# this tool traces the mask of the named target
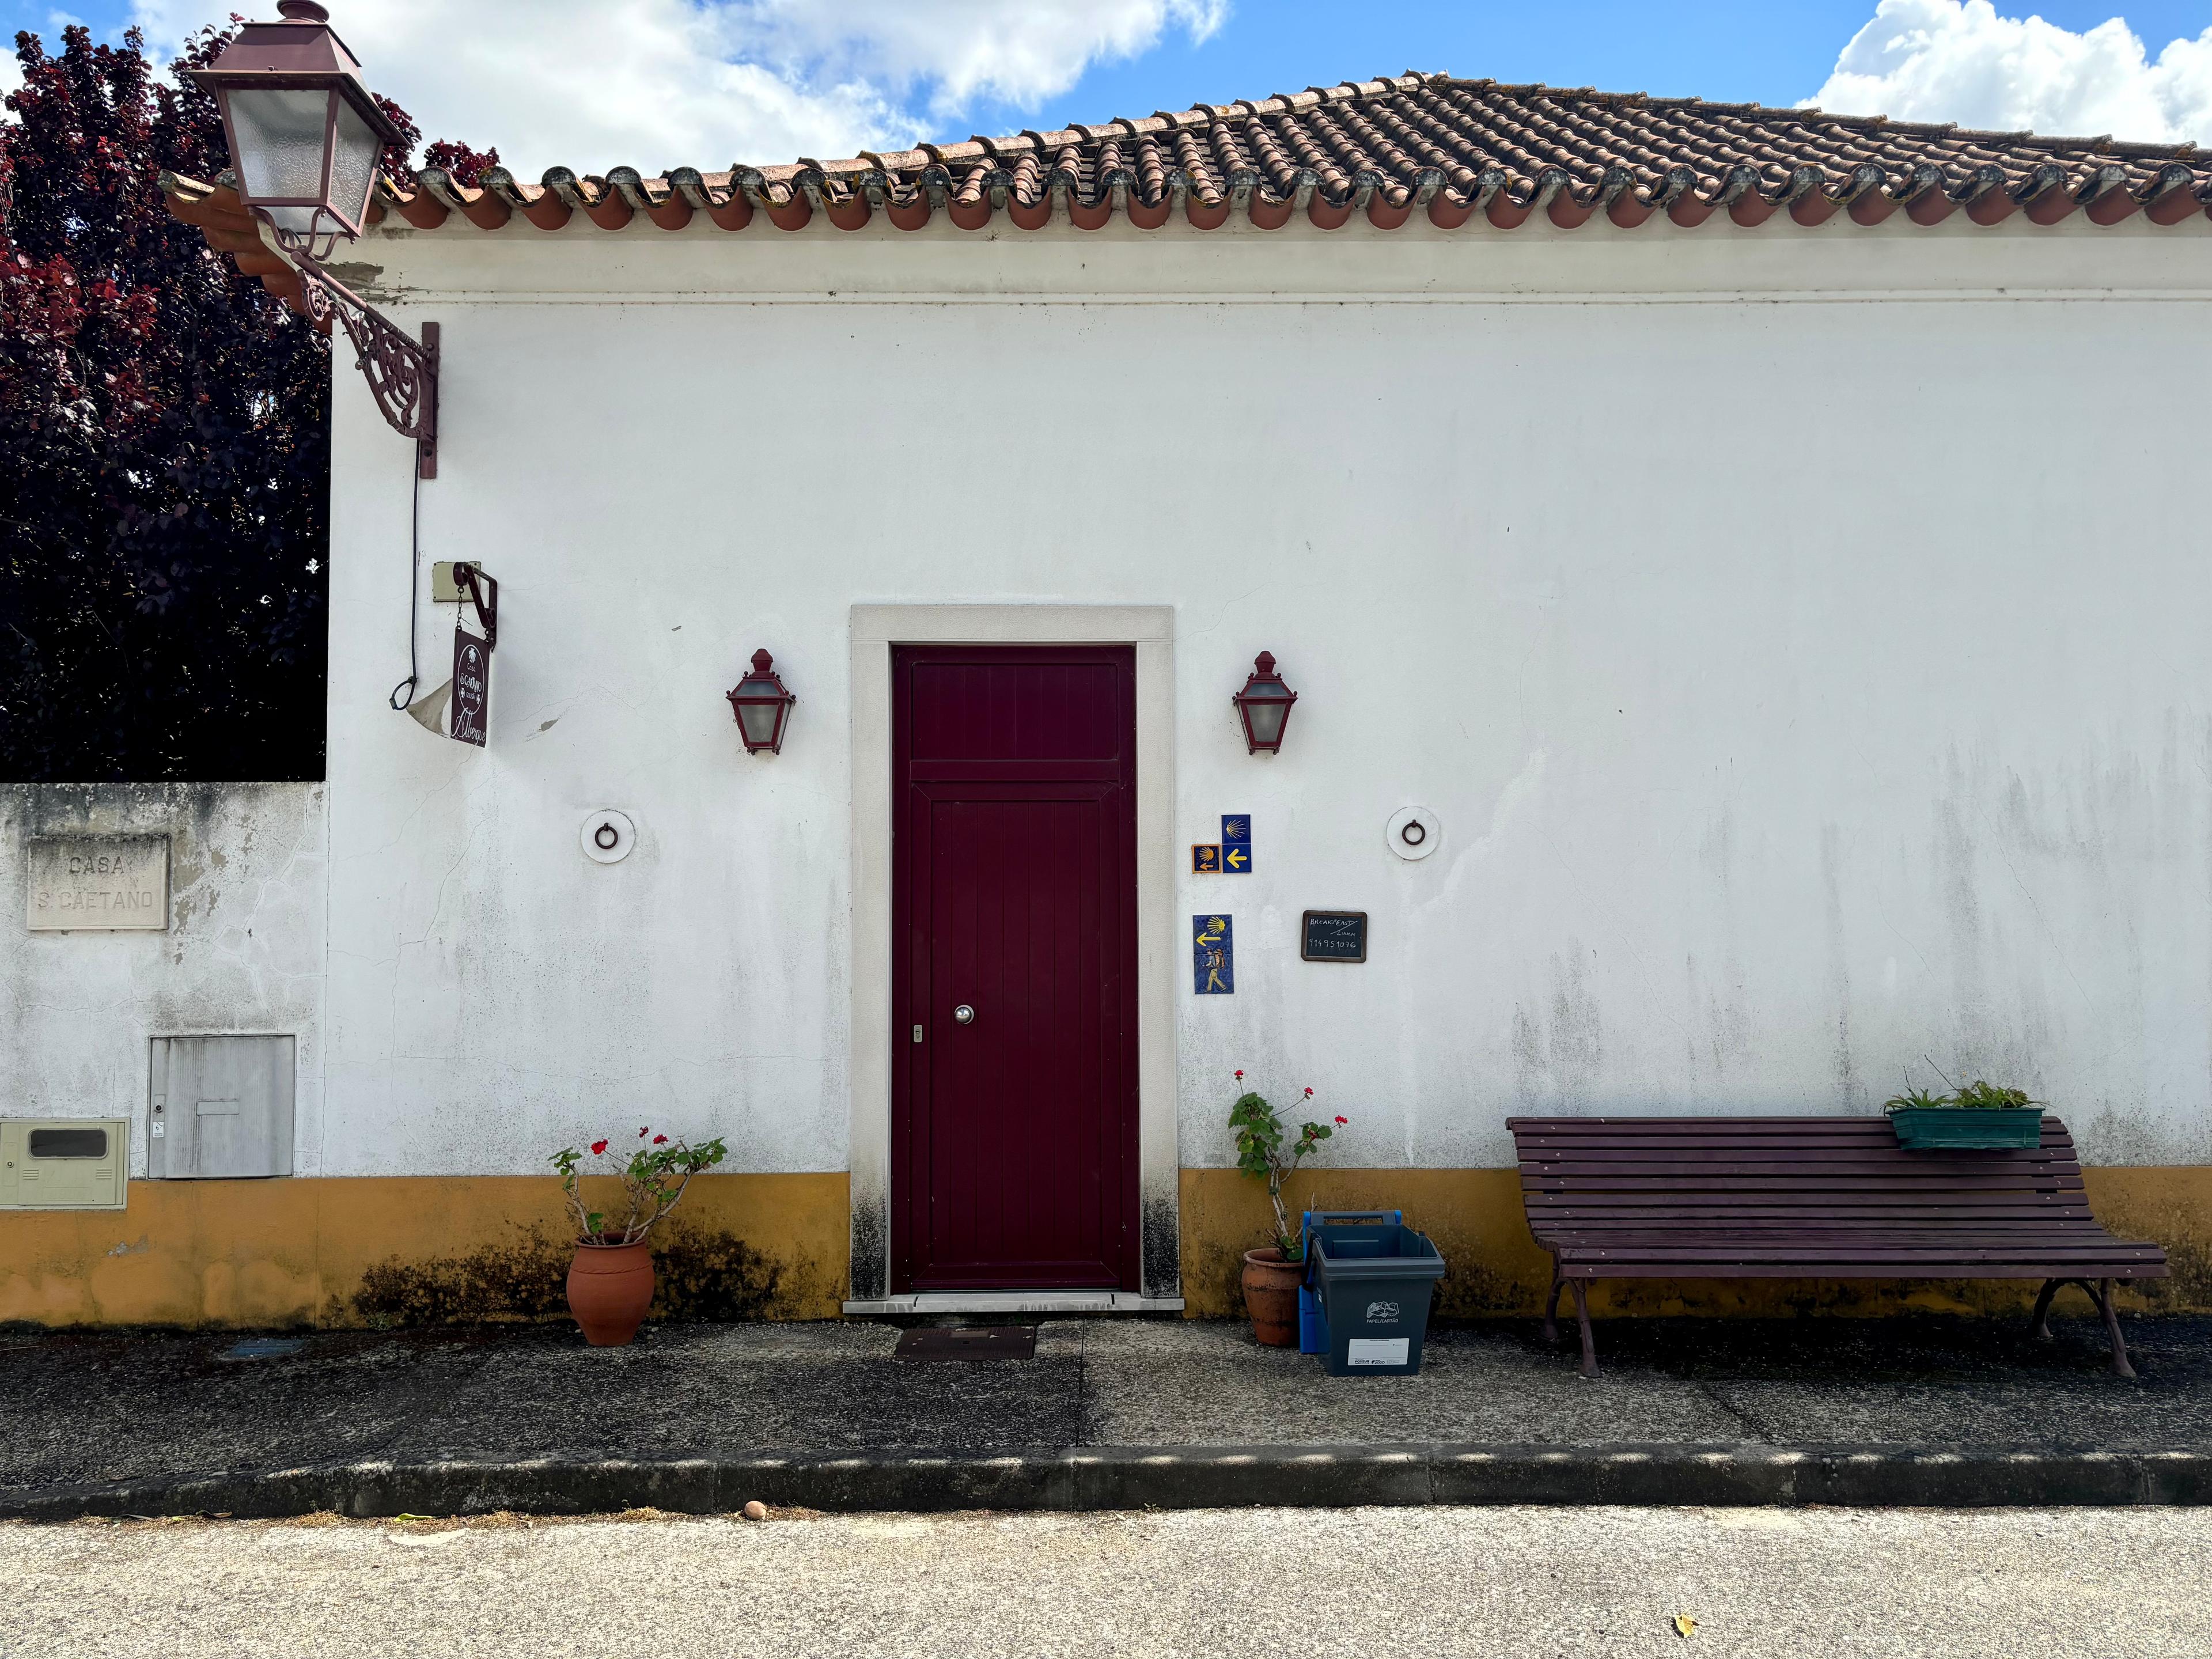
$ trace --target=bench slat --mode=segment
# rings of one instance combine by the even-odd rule
[[[2109,1239],[2078,1237],[2072,1242],[1979,1239],[1911,1242],[1863,1240],[1854,1243],[1804,1238],[1666,1242],[1602,1236],[1560,1237],[1544,1241],[1546,1249],[1563,1260],[1589,1262],[1608,1260],[1675,1262],[1753,1261],[1796,1264],[1854,1261],[1988,1261],[2051,1263],[2113,1260],[2137,1263],[2153,1258],[2146,1250],[2130,1250]]]
[[[1595,1192],[1589,1188],[1524,1188],[1521,1196],[1532,1210],[1556,1210],[1565,1203],[1587,1203],[1610,1210],[1672,1210],[1689,1203],[1704,1203],[1729,1211],[1820,1202],[1875,1210],[2014,1210],[2021,1215],[2088,1206],[2088,1195],[2081,1188],[2039,1192],[1856,1192],[1838,1189],[1826,1195],[1805,1192],[1702,1192],[1689,1187],[1646,1192]]]
[[[1706,1182],[1690,1182],[1665,1175],[1614,1175],[1599,1182],[1549,1182],[1542,1176],[1527,1176],[1522,1186],[1548,1192],[1850,1192],[1850,1187],[1813,1172],[1803,1175],[1719,1175]],[[1880,1189],[1888,1192],[2080,1192],[2082,1182],[2080,1175],[2061,1175],[2040,1182],[2001,1182],[1997,1177],[1953,1176],[1946,1182],[1897,1182]]]
[[[1971,1177],[1954,1170],[1885,1167],[1870,1164],[1811,1164],[1802,1159],[1715,1159],[1705,1161],[1681,1160],[1598,1163],[1523,1164],[1520,1171],[1526,1179],[1581,1181],[1601,1183],[1628,1178],[1697,1179],[1700,1176],[1776,1176],[1800,1179],[1815,1177],[1831,1183],[1861,1183],[1881,1186],[1944,1185],[1968,1177],[2021,1186],[2051,1183],[2076,1177],[2073,1163],[2009,1166],[1972,1165]]]
[[[1804,1264],[1757,1260],[1692,1267],[1675,1263],[1609,1261],[1595,1263],[1561,1262],[1559,1271],[1562,1279],[1589,1280],[1635,1279],[2044,1279],[2048,1278],[2132,1280],[2167,1277],[2165,1263],[2049,1264],[2039,1261],[1944,1265],[1923,1263],[1903,1267],[1873,1264]]]
[[[2100,1243],[2110,1237],[2094,1221],[2081,1219],[2054,1225],[2040,1217],[2007,1224],[1978,1223],[1964,1225],[1934,1225],[1923,1216],[1892,1220],[1859,1217],[1815,1218],[1771,1217],[1750,1221],[1661,1217],[1607,1218],[1547,1218],[1540,1235],[1547,1239],[1582,1236],[1660,1241],[1696,1237],[1732,1241],[1753,1238],[1832,1239],[1946,1239],[1964,1243],[1980,1238],[2086,1238]]]

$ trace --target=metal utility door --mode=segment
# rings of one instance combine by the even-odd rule
[[[895,908],[892,1290],[1139,1287],[1134,653],[1127,647],[896,647],[894,651]]]
[[[288,1176],[293,1172],[295,1039],[289,1036],[224,1036],[153,1039],[148,1172],[154,1178],[210,1178]]]

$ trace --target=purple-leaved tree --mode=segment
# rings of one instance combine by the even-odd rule
[[[15,37],[24,80],[0,124],[0,779],[23,781],[311,779],[323,775],[330,364],[329,342],[166,210],[157,180],[163,170],[212,179],[229,165],[213,99],[189,83],[156,75],[135,31],[113,47],[71,26],[52,57],[31,33]],[[210,28],[191,40],[177,69],[210,62],[228,37]],[[450,143],[433,149],[480,167],[491,161]],[[414,125],[387,105],[413,146]]]

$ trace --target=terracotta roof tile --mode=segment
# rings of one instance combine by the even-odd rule
[[[881,215],[899,229],[918,229],[941,215],[963,229],[981,229],[1000,216],[1021,229],[1062,221],[1096,229],[1118,214],[1148,229],[1176,217],[1212,229],[1240,210],[1255,227],[1278,228],[1298,213],[1326,228],[1362,215],[1376,228],[1395,228],[1419,211],[1446,229],[1480,214],[1506,229],[1540,214],[1565,228],[1600,216],[1628,228],[1661,214],[1686,227],[1722,213],[1747,227],[1782,212],[1810,225],[1844,211],[1858,224],[1877,224],[1901,209],[1913,224],[1933,225],[1960,211],[1978,225],[2019,215],[2045,225],[2079,211],[2100,226],[2141,213],[2160,226],[2212,210],[2212,156],[2180,146],[1982,131],[1871,118],[1413,74],[1088,125],[831,161],[706,173],[685,167],[650,179],[627,167],[586,177],[557,167],[531,185],[495,167],[472,190],[435,169],[378,184],[377,207],[419,229],[503,227],[517,214],[539,229],[682,229],[701,216],[723,230],[805,228],[819,213],[838,228],[858,229]],[[214,185],[166,179],[172,211],[208,229],[216,246],[264,258],[227,180]]]

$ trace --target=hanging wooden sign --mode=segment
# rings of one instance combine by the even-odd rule
[[[487,746],[490,649],[488,642],[456,625],[448,735],[456,740],[482,747]]]
[[[473,608],[483,630],[481,635],[471,633],[461,618],[457,617],[448,735],[455,740],[485,748],[488,744],[489,686],[492,655],[497,635],[498,583],[473,563],[457,562],[453,568],[456,586]]]

